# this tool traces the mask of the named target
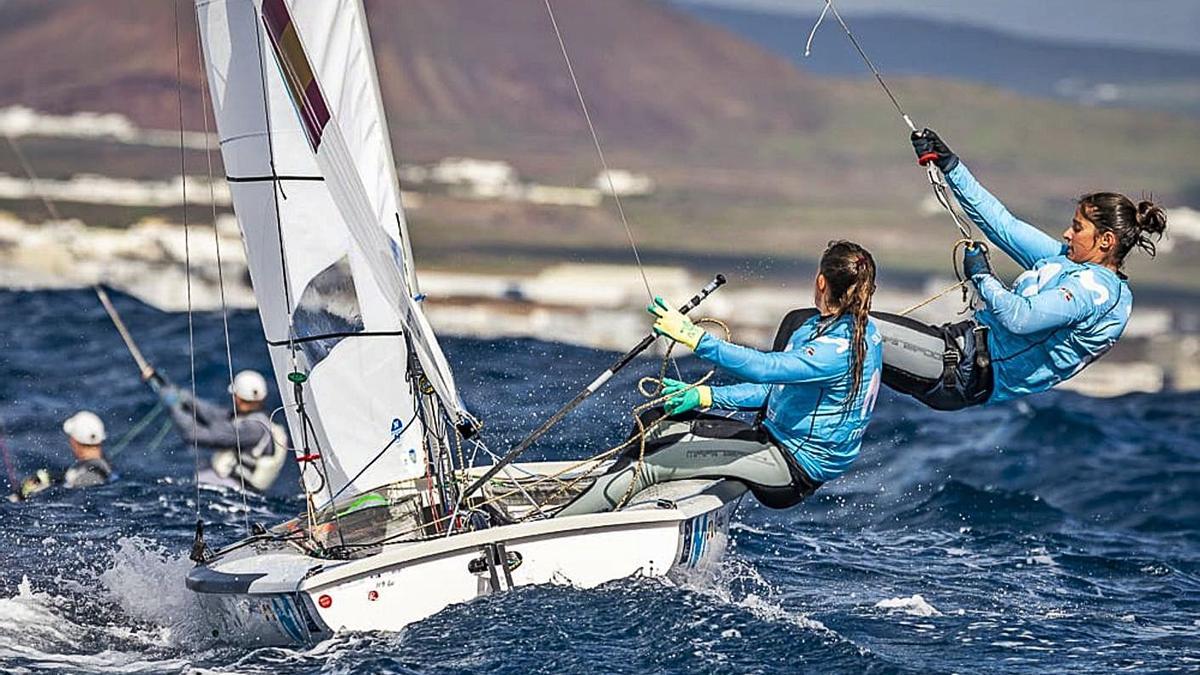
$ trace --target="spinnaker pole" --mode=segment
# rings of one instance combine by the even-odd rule
[[[138,367],[144,379],[153,373],[153,369],[143,355],[111,301],[107,293],[101,285],[95,285],[94,289],[106,312],[116,328],[127,348]]]
[[[633,348],[622,356],[567,403],[517,445],[510,450],[459,496],[460,502],[485,484],[526,450],[566,416],[605,384],[618,372],[649,347],[659,336],[653,332],[644,338]],[[726,282],[725,276],[718,274],[678,311],[686,315]]]

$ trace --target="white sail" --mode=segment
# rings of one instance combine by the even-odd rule
[[[457,421],[466,415],[444,356],[415,298],[415,279],[365,18],[359,0],[288,3],[284,0],[197,0],[197,12],[222,152],[236,212],[243,233],[253,285],[295,446],[310,459],[314,470],[304,472],[306,484],[317,500],[360,491],[427,472],[416,400],[421,384],[410,378],[410,350],[447,412]],[[294,371],[307,375],[298,400],[288,375]]]

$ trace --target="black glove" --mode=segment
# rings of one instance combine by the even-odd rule
[[[944,173],[948,173],[959,164],[959,159],[933,130],[927,128],[922,131],[913,131],[910,139],[918,158],[918,163],[923,166],[931,161]]]
[[[990,263],[987,246],[981,242],[973,242],[964,248],[963,257],[963,271],[966,278],[972,279],[979,275],[992,275],[993,273]]]

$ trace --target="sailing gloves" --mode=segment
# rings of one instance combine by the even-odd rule
[[[698,408],[708,408],[712,406],[712,392],[711,387],[704,385],[692,387],[688,383],[664,377],[662,395],[669,396],[664,405],[666,413],[673,416]]]
[[[923,166],[932,161],[944,174],[949,173],[959,164],[959,159],[948,147],[935,131],[927,128],[921,131],[913,131],[910,139],[918,158],[918,163]]]
[[[647,311],[657,317],[652,329],[656,334],[665,336],[694,350],[705,333],[704,330],[695,325],[683,314],[672,307],[668,306],[661,296],[656,296],[653,302],[647,307]]]
[[[966,278],[971,279],[984,275],[992,275],[993,271],[991,267],[986,244],[979,242],[973,242],[964,247],[963,258],[963,271]]]

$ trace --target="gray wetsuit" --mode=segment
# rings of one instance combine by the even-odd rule
[[[63,485],[68,488],[80,488],[97,486],[107,484],[112,478],[114,469],[102,458],[86,460],[79,460],[66,470],[63,479]]]
[[[781,450],[762,427],[750,425],[735,419],[706,414],[691,414],[674,417],[652,428],[646,435],[647,450],[639,473],[636,462],[639,446],[634,446],[625,452],[612,468],[583,493],[559,512],[557,517],[611,511],[625,498],[653,485],[675,480],[703,478],[729,478],[745,483],[760,502],[772,508],[786,508],[799,503],[822,484],[812,480],[786,452]],[[650,421],[664,414],[660,408],[644,413],[644,420]]]
[[[270,488],[280,472],[286,457],[287,440],[285,432],[262,411],[240,414],[235,417],[231,409],[191,396],[190,392],[175,388],[179,401],[169,408],[174,422],[186,442],[214,451],[210,468],[201,472],[200,477],[202,483],[240,489],[243,485],[248,489],[263,493]],[[195,413],[195,424],[193,424],[193,409]]]

